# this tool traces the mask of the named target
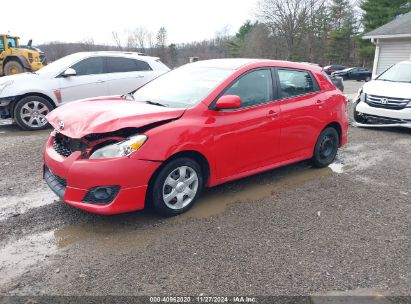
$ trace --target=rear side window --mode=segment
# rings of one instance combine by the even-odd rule
[[[104,61],[103,57],[92,57],[83,60],[73,65],[72,67],[76,72],[76,76],[91,75],[100,74],[104,73]]]
[[[280,85],[280,90],[282,98],[285,98],[312,93],[318,91],[318,86],[314,79],[308,71],[301,70],[283,69],[278,69],[278,74]]]
[[[107,72],[110,73],[132,72],[137,71],[147,71],[152,70],[148,63],[143,61],[130,58],[116,57],[107,57]]]

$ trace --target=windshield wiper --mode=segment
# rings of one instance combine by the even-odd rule
[[[131,100],[135,100],[134,97],[135,96],[131,93],[126,93],[128,94],[121,95],[121,99],[122,98],[130,100],[131,97]]]
[[[168,105],[160,103],[147,100],[145,101],[144,102],[151,105],[153,105],[165,107],[169,106]]]

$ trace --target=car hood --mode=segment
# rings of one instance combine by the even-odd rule
[[[11,80],[14,82],[14,81],[18,81],[30,79],[38,78],[39,75],[34,73],[26,72],[28,73],[23,73],[6,76],[1,77],[0,80],[0,85]]]
[[[411,83],[397,82],[393,82],[378,80],[373,80],[363,85],[363,92],[368,94],[387,97],[400,98],[411,99]]]
[[[133,127],[137,128],[167,120],[179,119],[184,113],[186,109],[181,109],[169,108],[147,104],[142,102],[132,101],[119,97],[101,98],[87,99],[74,102],[68,103],[54,110],[47,115],[47,119],[52,126],[61,133],[72,138],[81,138],[88,134],[97,133],[103,133],[116,131],[124,128]]]

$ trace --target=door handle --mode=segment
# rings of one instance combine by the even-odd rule
[[[323,106],[324,102],[323,100],[317,100],[316,103],[316,105],[320,107]]]
[[[100,79],[96,81],[98,82],[96,83],[101,83],[106,82],[104,80]]]
[[[269,118],[270,118],[274,119],[278,117],[278,112],[273,111],[275,110],[270,110],[267,114],[266,116]]]
[[[138,75],[134,78],[144,78],[144,75]]]

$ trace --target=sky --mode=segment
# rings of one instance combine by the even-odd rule
[[[2,14],[0,21],[0,31],[21,37],[21,44],[26,44],[29,39],[33,39],[33,45],[54,41],[71,42],[79,42],[92,38],[96,44],[114,44],[112,37],[112,31],[118,32],[124,43],[127,36],[127,32],[137,27],[143,26],[155,34],[162,25],[166,28],[168,36],[167,43],[178,43],[198,41],[215,37],[216,33],[227,27],[233,35],[246,19],[255,20],[258,0],[133,0],[99,0],[40,0],[34,1],[22,0],[17,2],[19,7],[18,14]],[[15,11],[15,1],[5,1],[2,5],[2,12]]]

